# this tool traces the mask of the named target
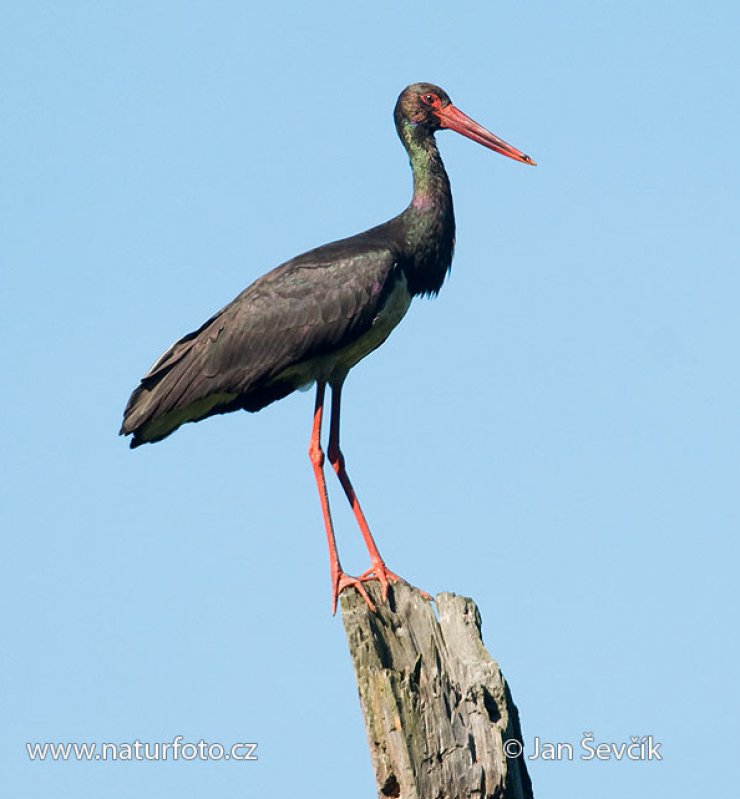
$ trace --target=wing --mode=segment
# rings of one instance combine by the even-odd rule
[[[256,281],[197,330],[178,341],[154,364],[132,395],[124,413],[121,434],[134,434],[131,446],[163,439],[183,423],[242,408],[253,412],[293,391],[301,382],[296,375],[302,370],[290,370],[346,348],[369,332],[402,273],[396,256],[389,248],[379,246],[347,247],[348,240],[328,245],[286,263]]]

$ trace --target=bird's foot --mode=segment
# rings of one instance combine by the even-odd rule
[[[363,577],[358,578],[349,575],[338,569],[332,575],[333,588],[332,597],[332,615],[336,614],[337,603],[339,595],[347,588],[354,588],[360,595],[370,610],[375,613],[376,608],[369,596],[363,584]]]
[[[381,560],[376,562],[358,578],[360,581],[365,582],[372,580],[376,580],[380,583],[382,600],[383,602],[387,602],[388,590],[389,583],[402,582],[418,590],[424,599],[432,602],[432,597],[426,592],[417,588],[387,568],[384,562]]]

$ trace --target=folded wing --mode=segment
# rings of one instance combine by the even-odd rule
[[[126,405],[121,434],[133,434],[132,447],[164,438],[184,423],[239,409],[255,411],[293,391],[302,382],[320,377],[309,372],[323,357],[348,347],[368,333],[401,275],[396,256],[386,249],[371,248],[350,255],[338,242],[294,259],[263,276],[195,331],[176,342],[148,371]]]

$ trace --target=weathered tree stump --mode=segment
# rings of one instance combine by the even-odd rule
[[[436,596],[439,621],[430,603],[411,587],[401,583],[390,587],[388,603],[381,603],[377,584],[371,582],[369,590],[378,610],[372,614],[356,592],[345,592],[341,599],[342,615],[354,666],[380,798],[416,799],[533,799],[532,786],[522,754],[507,758],[505,742],[511,739],[522,742],[518,713],[496,662],[490,656],[482,643],[480,611],[471,599],[444,592]],[[514,754],[519,746],[507,747]]]

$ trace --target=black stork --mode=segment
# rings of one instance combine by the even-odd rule
[[[430,83],[413,83],[400,94],[394,109],[395,128],[410,158],[413,175],[413,197],[408,207],[392,220],[352,237],[330,243],[296,257],[263,275],[194,332],[179,340],[158,359],[129,398],[120,434],[132,434],[131,447],[162,440],[183,424],[241,409],[254,412],[315,381],[317,389],[309,451],[320,498],[329,549],[334,613],[339,595],[345,588],[354,587],[373,611],[374,607],[362,583],[374,579],[380,582],[383,601],[387,599],[388,584],[402,579],[388,569],[377,548],[349,478],[340,446],[340,411],[342,386],[351,367],[382,344],[401,320],[415,296],[434,296],[439,292],[451,264],[456,237],[450,184],[433,135],[440,129],[450,129],[512,159],[532,165],[536,162],[460,112],[443,89]],[[371,567],[357,578],[346,574],[340,565],[328,500],[320,438],[326,385],[332,388],[328,457],[354,512],[370,557]]]

